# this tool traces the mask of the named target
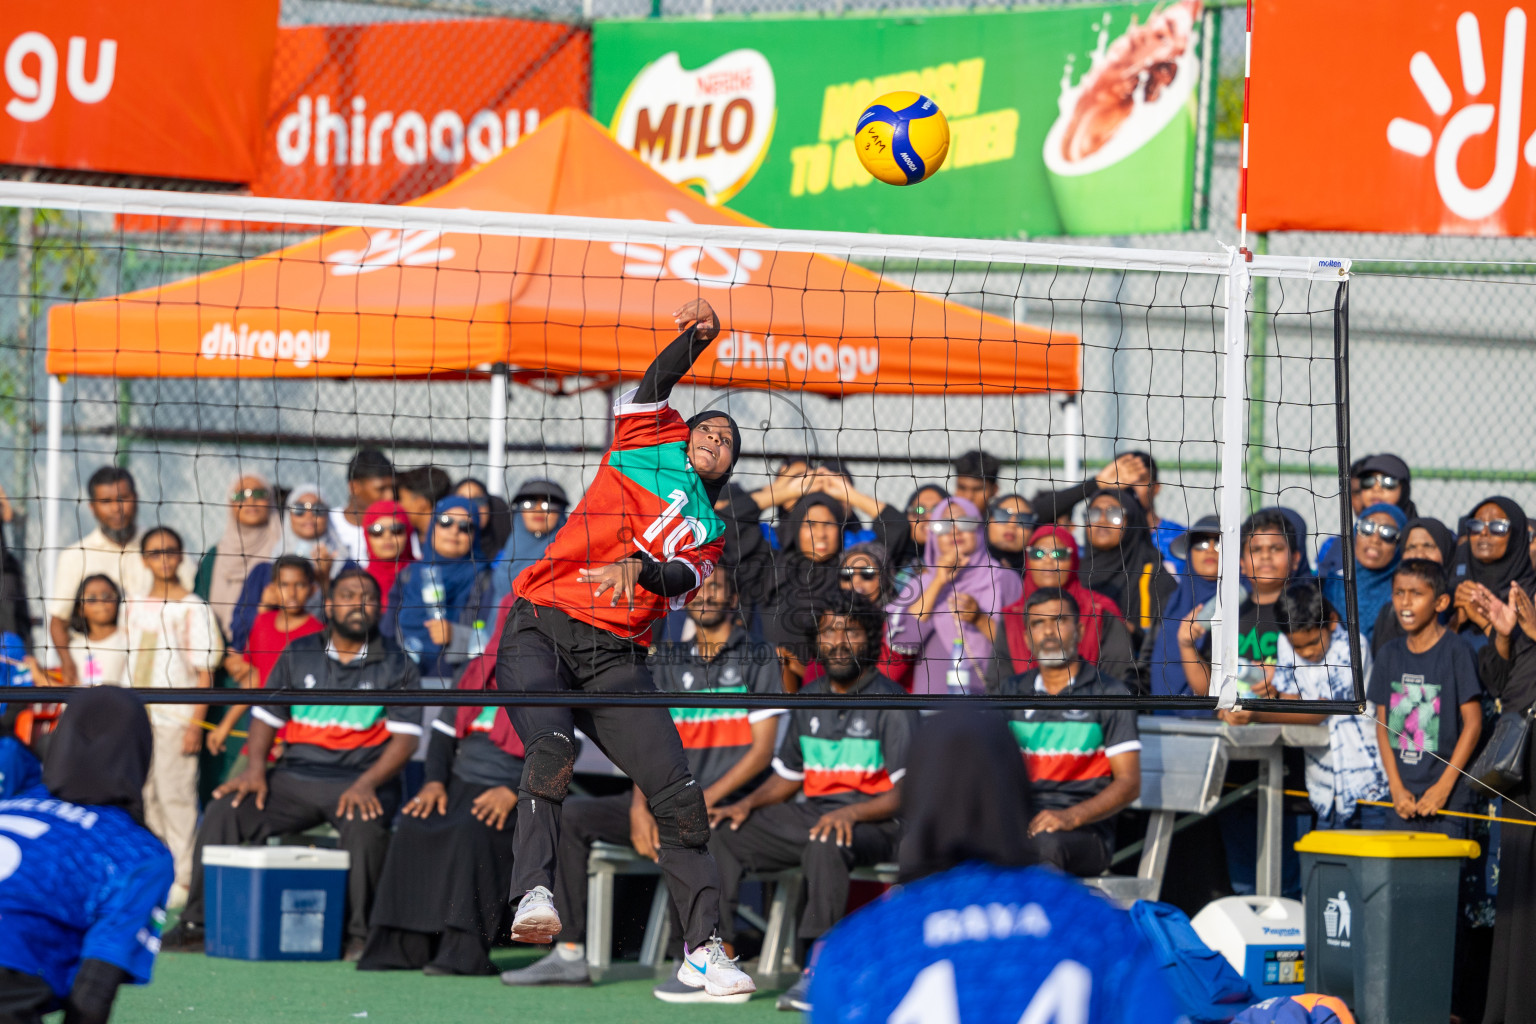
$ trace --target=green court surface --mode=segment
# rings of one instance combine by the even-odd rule
[[[678,1005],[659,1002],[651,994],[649,981],[612,982],[585,988],[508,988],[494,978],[428,977],[416,972],[359,972],[350,964],[339,962],[309,963],[252,962],[212,958],[194,954],[164,954],[158,957],[151,986],[122,988],[112,1018],[114,1024],[168,1024],[173,1021],[206,1024],[302,1024],[486,1024],[515,1021],[585,1024],[676,1024],[765,1021],[799,1024],[800,1015],[775,1011],[775,992],[760,992],[747,1005]],[[492,957],[503,969],[527,965],[540,955],[534,950],[498,950]]]

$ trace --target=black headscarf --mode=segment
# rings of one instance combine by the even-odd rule
[[[1460,583],[1470,580],[1481,584],[1502,600],[1506,600],[1511,582],[1518,582],[1529,594],[1536,590],[1536,570],[1531,561],[1529,550],[1529,520],[1521,505],[1506,497],[1494,496],[1476,502],[1464,521],[1474,517],[1478,509],[1487,504],[1495,504],[1511,522],[1505,555],[1493,563],[1482,563],[1473,556],[1470,543],[1458,547],[1450,573],[1450,585],[1453,590]]]
[[[1410,519],[1418,517],[1418,513],[1415,505],[1411,498],[1411,471],[1405,460],[1398,456],[1390,453],[1381,453],[1367,456],[1357,461],[1352,468],[1352,477],[1362,477],[1375,473],[1382,473],[1398,478],[1401,482],[1400,498],[1396,504],[1401,508]]]
[[[1021,752],[1002,718],[985,712],[949,711],[925,719],[914,737],[901,792],[902,814],[908,825],[899,853],[900,879],[905,883],[976,860],[1000,866],[1026,866],[1037,859],[1027,830],[1033,814],[1029,780]]]
[[[150,722],[141,701],[129,690],[110,685],[92,689],[71,700],[57,730],[51,735],[42,782],[54,797],[79,805],[104,805],[121,807],[142,825],[143,817],[142,791],[150,768],[153,740]]]
[[[725,474],[716,480],[703,483],[706,493],[712,503],[718,501],[741,454],[741,445],[742,435],[738,424],[730,414],[724,411],[715,409],[707,409],[696,413],[685,421],[690,430],[706,420],[714,418],[724,418],[728,423],[733,434],[732,461]]]
[[[1101,489],[1093,497],[1093,502],[1106,495],[1114,498],[1124,510],[1125,518],[1118,547],[1100,551],[1089,544],[1084,545],[1080,578],[1087,587],[1115,601],[1123,614],[1132,619],[1136,618],[1130,598],[1136,595],[1139,607],[1139,596],[1134,593],[1136,583],[1148,562],[1161,565],[1161,555],[1153,541],[1145,511],[1132,491],[1117,489]]]
[[[846,511],[840,502],[822,492],[805,495],[796,503],[780,528],[780,550],[773,555],[773,594],[765,610],[763,621],[766,638],[775,645],[791,650],[797,659],[808,663],[813,650],[816,631],[816,610],[824,602],[836,596],[840,588],[839,572],[842,530],[836,533],[840,551],[824,562],[813,562],[797,548],[800,529],[810,509],[819,505],[828,508],[837,524],[846,522]]]
[[[1421,528],[1430,534],[1442,555],[1442,564],[1448,568],[1453,564],[1457,543],[1455,533],[1438,519],[1427,517],[1409,518],[1403,532],[1403,541],[1405,546],[1408,535],[1416,528]]]

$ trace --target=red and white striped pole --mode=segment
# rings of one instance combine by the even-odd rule
[[[1240,251],[1249,262],[1254,256],[1246,245],[1249,161],[1249,124],[1254,0],[1246,0],[1245,50],[1245,68],[1243,98],[1241,155],[1238,206],[1240,229]]]

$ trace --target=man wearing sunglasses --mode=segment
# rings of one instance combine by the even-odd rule
[[[655,359],[636,387],[616,399],[612,445],[586,493],[541,559],[519,576],[498,652],[496,683],[499,689],[523,692],[600,691],[658,692],[644,659],[654,623],[690,597],[715,570],[721,557],[726,526],[714,508],[740,450],[740,431],[728,413],[708,409],[686,420],[670,406],[671,392],[719,334],[720,321],[706,301],[694,299],[674,314],[680,333]],[[720,921],[720,871],[707,849],[711,834],[704,792],[690,772],[681,739],[665,707],[509,708],[511,720],[527,751],[519,792],[512,891],[520,899],[511,928],[516,941],[549,942],[564,929],[553,898],[562,808],[575,760],[574,731],[579,725],[636,784],[656,821],[659,863],[682,921],[685,952],[677,976],[686,986],[720,997],[753,992],[756,986],[728,955],[717,934]]]

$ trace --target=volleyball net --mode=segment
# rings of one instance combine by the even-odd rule
[[[194,566],[232,535],[271,539],[269,557],[294,544],[294,502],[344,511],[355,502],[347,471],[359,449],[382,451],[397,478],[478,480],[487,516],[470,557],[492,568],[524,507],[511,502],[530,479],[578,503],[614,438],[613,404],[676,333],[672,311],[702,297],[717,311],[723,330],[671,398],[678,411],[724,409],[743,429],[733,485],[769,501],[731,529],[751,532],[768,575],[734,578],[742,603],[760,609],[750,628],[774,656],[787,655],[764,618],[816,596],[761,593],[792,557],[844,590],[875,580],[868,597],[899,618],[934,580],[935,557],[966,575],[900,644],[915,695],[875,701],[923,708],[951,699],[1022,708],[1043,698],[1000,695],[988,681],[1032,663],[1024,590],[1074,578],[1115,602],[1098,624],[1105,651],[1124,633],[1128,695],[1107,702],[1142,709],[1277,705],[1252,694],[1274,656],[1253,625],[1254,565],[1245,563],[1244,522],[1276,524],[1289,552],[1312,564],[1325,544],[1352,542],[1348,482],[1348,261],[761,228],[656,179],[614,200],[601,182],[563,181],[561,202],[471,175],[411,206],[377,206],[0,182],[0,206],[18,210],[3,255],[25,269],[15,292],[32,316],[21,357],[38,384],[11,399],[36,438],[27,464],[25,536],[13,537],[43,626],[81,595],[57,556],[99,527],[88,481],[102,465],[126,467],[137,491],[135,531],[172,526]],[[1168,694],[1168,650],[1158,638],[1188,617],[1200,627],[1195,656],[1210,682],[1205,697]],[[1353,642],[1354,700],[1285,702],[1288,710],[1354,712],[1362,699],[1358,620],[1348,557],[1343,577],[1325,587]],[[746,706],[741,695],[570,695],[558,703]],[[277,526],[240,533],[232,505],[267,490]],[[832,549],[809,542],[807,493],[836,508]],[[437,690],[429,703],[540,703],[542,695]],[[148,687],[146,700],[245,704],[250,695]],[[356,702],[361,696],[307,691],[292,698],[307,704]],[[874,538],[886,543],[863,562],[848,549]],[[684,638],[691,632],[682,608],[663,627]],[[939,490],[958,498],[931,520]],[[728,537],[721,571],[738,572]],[[814,629],[798,668],[816,660]]]

